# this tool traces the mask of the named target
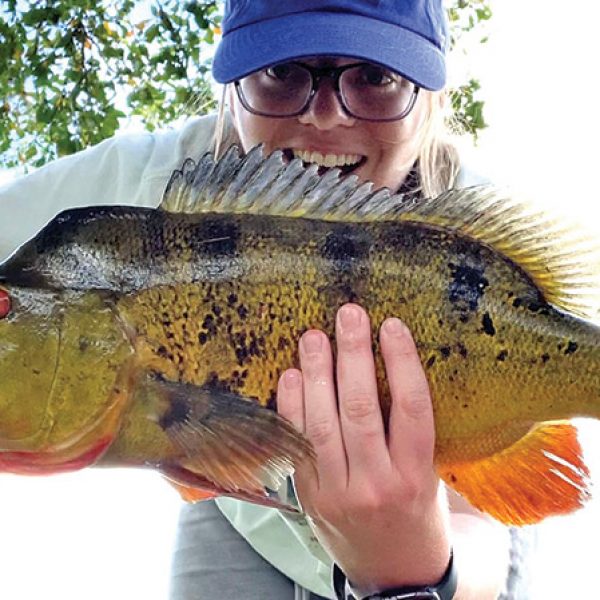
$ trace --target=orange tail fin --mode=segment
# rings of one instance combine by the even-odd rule
[[[538,425],[512,446],[490,457],[469,463],[445,464],[438,467],[440,477],[478,509],[489,514],[505,524],[522,525],[537,523],[546,517],[569,513],[581,507],[589,496],[589,472],[583,461],[575,427],[567,422],[553,422]]]

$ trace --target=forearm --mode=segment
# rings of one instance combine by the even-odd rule
[[[501,592],[507,577],[509,565],[510,537],[508,529],[482,516],[463,513],[451,513],[451,520],[452,537],[458,578],[458,585],[456,600],[496,600]]]

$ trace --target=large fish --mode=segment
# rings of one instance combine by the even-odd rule
[[[284,369],[297,364],[296,341],[310,327],[333,333],[336,308],[350,300],[367,308],[375,331],[385,317],[399,315],[413,331],[433,395],[436,429],[435,465],[441,477],[475,506],[505,523],[522,524],[577,509],[587,497],[588,475],[573,426],[565,420],[577,416],[600,417],[600,330],[581,317],[585,305],[577,291],[585,279],[578,260],[548,237],[547,223],[483,188],[452,191],[436,199],[408,202],[332,170],[320,177],[315,166],[305,168],[298,159],[287,164],[279,151],[264,160],[259,148],[241,158],[234,147],[218,163],[208,154],[196,164],[190,160],[172,177],[160,208],[94,207],[64,211],[0,267],[0,471],[35,474],[72,470],[95,464],[148,467],[159,469],[190,501],[212,494],[225,494],[270,504],[265,488],[276,488],[297,462],[311,456],[310,444],[273,410],[277,378]],[[390,405],[380,355],[376,356],[383,409]]]

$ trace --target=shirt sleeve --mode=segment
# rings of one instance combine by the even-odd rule
[[[198,158],[210,148],[214,127],[214,115],[191,119],[180,129],[158,133],[116,136],[82,152],[55,161],[30,174],[0,188],[0,261],[4,260],[20,245],[32,237],[56,215],[66,209],[94,205],[123,205],[158,206],[172,171],[181,166],[186,157]]]

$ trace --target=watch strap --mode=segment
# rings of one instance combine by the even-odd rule
[[[432,585],[406,586],[398,587],[366,595],[357,594],[341,569],[334,562],[333,571],[333,583],[337,600],[453,600],[457,587],[457,575],[454,563],[453,551],[451,553],[449,562],[445,572],[440,581]]]

